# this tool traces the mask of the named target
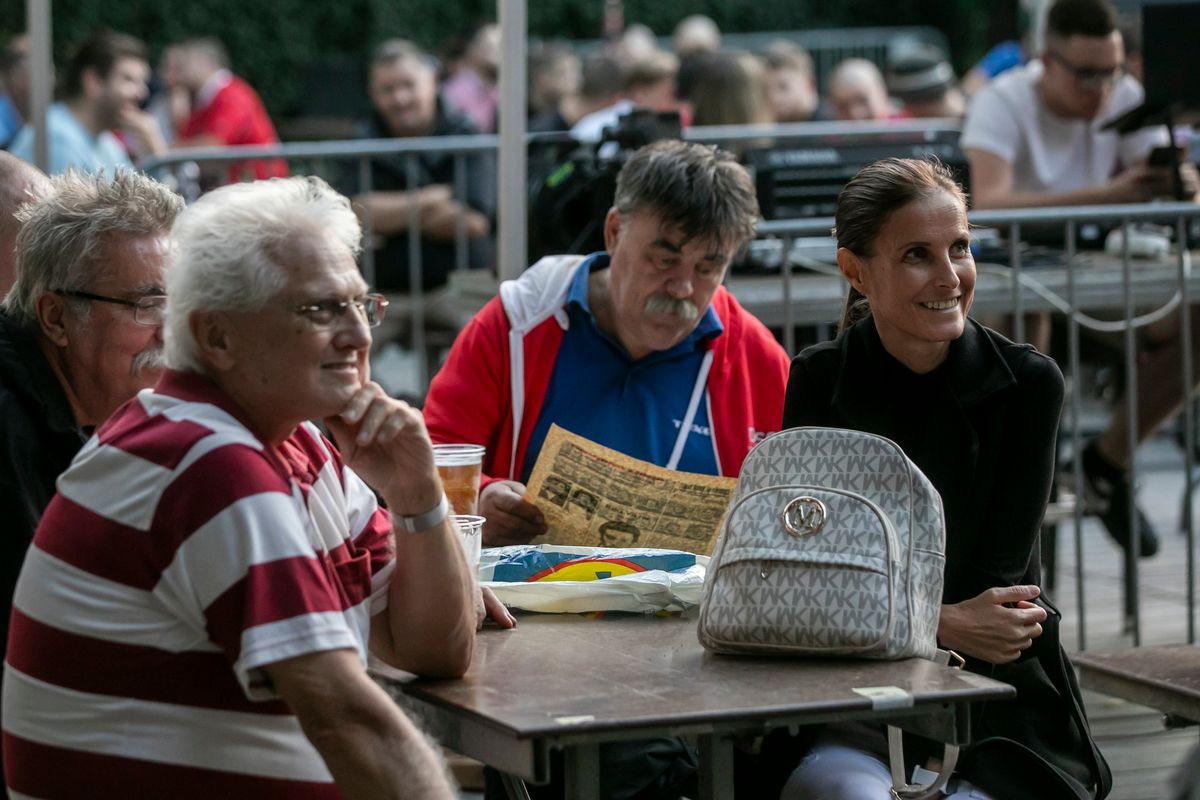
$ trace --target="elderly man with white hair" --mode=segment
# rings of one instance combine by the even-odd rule
[[[421,414],[386,395],[368,376],[370,329],[383,313],[383,298],[368,293],[354,261],[361,230],[347,200],[313,177],[226,186],[201,198],[176,222],[167,283],[165,340],[167,368],[153,390],[143,391],[102,425],[59,481],[59,492],[44,514],[17,585],[4,689],[3,741],[8,787],[17,796],[53,797],[88,789],[91,796],[174,796],[186,785],[217,796],[276,798],[382,797],[447,800],[455,795],[435,752],[365,670],[368,650],[391,666],[427,676],[459,676],[471,662],[477,592],[447,513],[447,505]],[[337,448],[309,420],[324,420]],[[381,508],[368,482],[391,510]]]

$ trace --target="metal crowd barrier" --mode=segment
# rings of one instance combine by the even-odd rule
[[[986,269],[990,275],[1002,274],[1010,292],[1007,309],[1014,315],[1016,340],[1024,340],[1023,313],[1046,305],[1032,301],[1055,294],[1042,285],[1036,270],[1023,268],[1021,241],[1022,225],[1062,225],[1065,269],[1065,296],[1050,304],[1067,315],[1069,399],[1065,420],[1069,425],[1075,498],[1084,498],[1081,454],[1080,328],[1092,322],[1080,304],[1080,291],[1089,276],[1072,265],[1076,258],[1076,233],[1079,226],[1094,223],[1121,223],[1128,232],[1133,222],[1173,223],[1175,292],[1160,313],[1139,314],[1139,286],[1134,277],[1140,266],[1130,254],[1130,236],[1123,237],[1120,255],[1120,283],[1114,292],[1122,316],[1123,346],[1129,453],[1137,451],[1137,328],[1177,312],[1182,351],[1180,368],[1185,395],[1183,407],[1184,494],[1182,527],[1186,538],[1187,642],[1196,643],[1196,529],[1191,500],[1196,484],[1193,444],[1196,436],[1195,410],[1190,399],[1193,392],[1191,293],[1193,289],[1190,254],[1186,248],[1188,223],[1200,219],[1200,206],[1193,203],[1169,203],[983,211],[970,212],[971,226],[1005,229],[1010,266]],[[1135,646],[1142,643],[1140,595],[1139,534],[1136,504],[1130,504],[1131,541],[1124,558],[1126,626]],[[793,258],[781,258],[779,278],[783,310],[782,324],[786,350],[791,354],[796,350],[794,326],[816,320],[797,318],[795,293],[800,287]],[[798,237],[829,235],[834,223],[832,218],[763,222],[759,227],[759,237],[781,239],[783,254],[792,252],[792,242]],[[1088,645],[1083,610],[1087,608],[1083,564],[1082,520],[1085,513],[1083,502],[1075,502],[1072,517],[1076,560],[1075,571],[1076,597],[1080,618],[1077,644],[1082,651]],[[1130,480],[1137,485],[1137,458],[1131,459]],[[837,311],[825,313],[826,332]],[[742,301],[753,311],[753,304]]]

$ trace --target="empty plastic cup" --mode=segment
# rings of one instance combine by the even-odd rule
[[[452,519],[468,564],[473,570],[477,567],[480,560],[482,544],[482,527],[485,521],[485,517],[474,515],[453,515]]]

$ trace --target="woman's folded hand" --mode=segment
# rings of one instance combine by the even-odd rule
[[[1047,611],[1031,602],[1041,593],[1039,587],[1032,585],[991,588],[968,600],[954,604],[942,605],[937,638],[942,645],[959,653],[996,664],[1008,663],[1017,660],[1042,632],[1041,622],[1047,618]]]

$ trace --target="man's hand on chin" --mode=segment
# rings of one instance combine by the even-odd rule
[[[421,413],[404,402],[390,397],[377,383],[367,382],[353,394],[341,412],[325,419],[325,423],[337,444],[347,465],[383,496],[392,512],[404,515],[415,515],[427,511],[440,501],[442,486],[434,465],[431,443]]]

